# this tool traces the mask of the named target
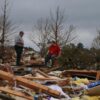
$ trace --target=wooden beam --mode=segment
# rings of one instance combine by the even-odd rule
[[[100,71],[97,71],[96,79],[97,81],[100,80]]]
[[[25,79],[21,77],[16,77],[16,79],[18,83],[19,84],[20,84],[27,87],[31,89],[33,89],[37,91],[37,90],[50,95],[55,97],[59,97],[60,96],[60,92],[53,90],[44,85],[42,85],[38,83]]]
[[[90,71],[86,70],[67,70],[63,72],[62,73],[63,76],[72,75],[85,75],[96,76],[97,75],[97,71],[88,70]]]
[[[41,81],[45,80],[43,81],[47,80],[50,80],[57,81],[57,79],[51,78],[46,78],[38,77],[26,76],[21,76],[21,77],[32,80],[43,80]]]
[[[47,78],[50,78],[49,75],[48,75],[42,71],[38,70],[35,71],[39,73],[42,75]]]
[[[0,78],[10,81],[14,82],[14,79],[17,83],[18,84],[19,84],[27,87],[31,89],[33,89],[37,91],[37,90],[50,95],[54,97],[59,97],[60,96],[60,92],[59,92],[55,90],[51,89],[48,87],[44,85],[42,85],[40,84],[29,80],[18,76],[14,76],[14,75],[7,72],[1,71],[0,69]]]
[[[52,67],[45,71],[47,73],[54,71],[62,67],[60,66],[56,66],[58,67]]]
[[[0,70],[0,78],[10,81],[13,81],[15,79],[14,75],[8,72],[7,72]]]

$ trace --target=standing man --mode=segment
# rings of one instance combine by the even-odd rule
[[[24,32],[22,31],[20,31],[19,34],[15,39],[15,45],[16,57],[16,65],[18,66],[22,64],[20,62],[22,54],[24,45],[24,42],[22,36],[23,38]]]
[[[54,41],[52,41],[51,44],[48,49],[48,52],[45,58],[45,64],[47,67],[47,63],[51,60],[50,59],[52,60],[52,65],[53,67],[55,58],[59,56],[60,52],[60,48],[58,44]]]

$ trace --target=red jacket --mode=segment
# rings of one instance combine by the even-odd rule
[[[49,50],[49,54],[57,56],[60,54],[60,46],[59,48],[58,44],[54,44],[56,45],[51,45],[48,50]]]

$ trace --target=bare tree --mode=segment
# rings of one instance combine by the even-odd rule
[[[100,30],[98,30],[97,34],[98,32],[98,34],[96,38],[95,37],[92,44],[92,48],[93,47],[96,49],[100,49]]]
[[[1,42],[2,47],[3,46],[8,43],[12,41],[12,37],[11,39],[12,35],[14,35],[15,31],[16,32],[17,27],[14,23],[13,24],[11,19],[10,21],[10,1],[8,0],[3,0],[2,3],[2,5],[0,5],[1,7],[0,16],[0,20],[1,34],[0,38]]]
[[[7,45],[11,43],[12,42],[12,38],[15,32],[16,27],[12,22],[12,20],[10,20],[10,1],[8,0],[2,0],[0,3],[0,8],[1,6],[0,13],[0,33],[1,31],[0,38],[0,43],[2,51],[1,52],[3,58],[5,54],[4,55],[5,51],[4,53],[5,48],[4,50],[5,46],[6,45]]]
[[[33,41],[40,49],[41,54],[43,54],[44,56],[45,52],[45,51],[47,47],[47,41],[55,40],[55,41],[61,45],[67,45],[65,44],[69,43],[76,38],[75,34],[72,33],[74,33],[74,29],[75,29],[73,25],[70,25],[69,28],[66,28],[66,27],[65,23],[64,25],[65,19],[64,11],[60,10],[60,9],[58,6],[56,10],[53,15],[52,11],[51,13],[50,11],[50,17],[48,17],[48,18],[44,20],[42,19],[38,20],[36,25],[35,28],[35,29],[39,31],[36,33],[38,35],[37,39],[38,37],[38,42],[35,41],[37,40],[32,37],[36,36],[35,35],[31,37],[33,38]]]
[[[72,41],[76,38],[76,36],[74,33],[73,35],[75,27],[72,25],[69,26],[69,28],[67,28],[64,22],[66,21],[65,18],[64,10],[63,12],[59,7],[60,6],[58,6],[54,14],[52,12],[50,13],[51,15],[50,20],[51,34],[51,38],[55,40],[55,41],[60,43],[62,45],[66,45],[66,44],[71,42]]]
[[[32,37],[31,35],[32,38],[30,39],[34,42],[32,43],[36,43],[35,44],[40,50],[41,57],[42,55],[43,57],[46,51],[46,47],[48,46],[46,46],[48,41],[49,41],[50,28],[49,30],[50,26],[49,28],[49,20],[47,19],[43,20],[45,19],[42,18],[38,20],[36,25],[35,26],[36,33],[38,41],[36,41],[36,38],[34,33]]]

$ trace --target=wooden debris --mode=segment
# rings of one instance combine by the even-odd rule
[[[46,78],[38,77],[26,76],[21,76],[24,78],[32,80],[43,80],[41,81],[46,80],[53,80],[57,81],[57,79],[53,78]]]
[[[61,67],[58,66],[56,67],[52,67],[46,70],[45,72],[48,73],[52,71],[54,71],[62,67],[60,66]]]
[[[72,75],[70,76],[75,75],[89,75],[87,76],[91,75],[89,76],[95,76],[96,78],[97,72],[98,71],[93,71],[89,70],[91,71],[85,70],[67,70],[63,72],[62,71],[62,76],[66,76],[67,78],[68,75]]]
[[[96,80],[100,80],[100,71],[98,71],[96,76]]]
[[[5,92],[9,94],[10,94],[24,98],[29,99],[27,100],[32,100],[34,99],[30,96],[27,96],[23,93],[18,91],[12,90],[4,87],[0,87],[0,91]]]
[[[0,70],[1,70],[12,73],[13,75],[13,71],[11,67],[8,63],[4,64],[0,64]]]
[[[19,84],[25,86],[31,89],[33,89],[37,91],[37,90],[40,91],[41,89],[41,92],[48,94],[55,97],[59,97],[60,96],[60,92],[59,92],[55,90],[53,90],[48,87],[44,85],[42,85],[40,84],[29,80],[18,76],[14,76],[14,75],[7,72],[1,71],[0,69],[0,78],[8,80],[8,81],[12,81],[12,82],[16,81],[18,85]]]
[[[43,72],[39,70],[36,70],[36,72],[40,73],[42,75],[47,78],[50,78],[49,75],[48,75]]]
[[[16,79],[18,83],[19,84],[20,84],[27,87],[31,89],[33,89],[37,91],[41,91],[42,92],[50,95],[55,97],[59,97],[60,96],[60,92],[56,91],[51,89],[46,86],[42,85],[38,83],[33,82],[26,79],[20,77],[16,77]]]

